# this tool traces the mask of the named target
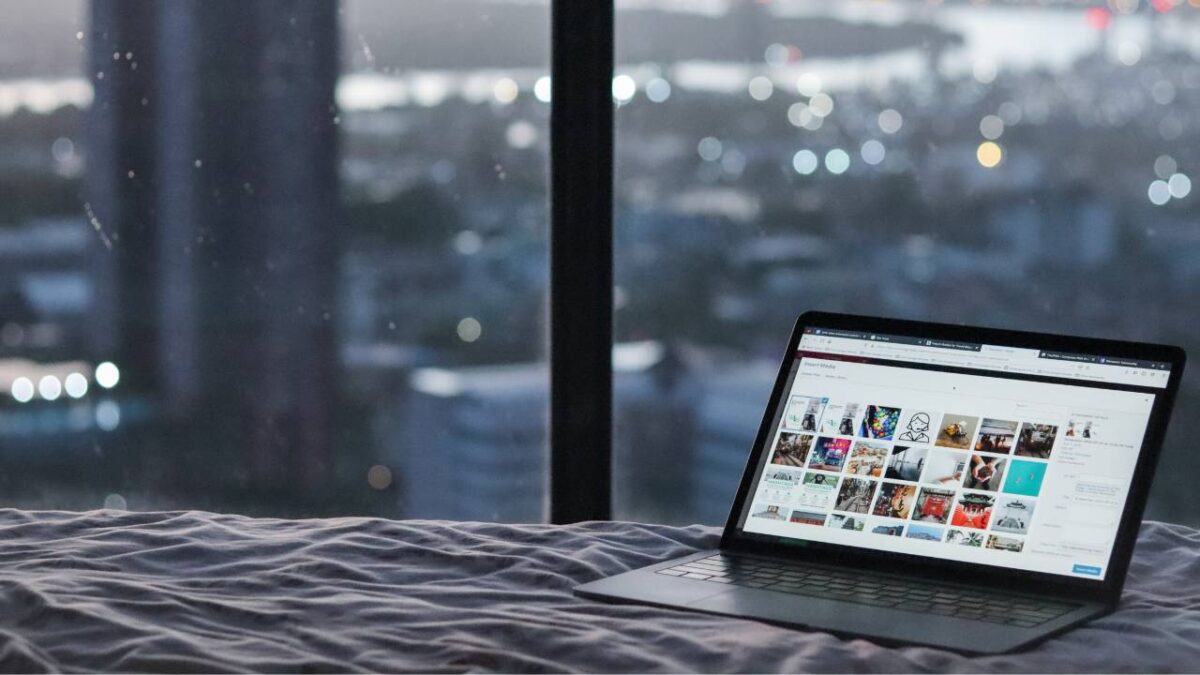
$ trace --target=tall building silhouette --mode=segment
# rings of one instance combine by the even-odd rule
[[[168,2],[92,0],[91,68],[118,71],[98,81],[88,139],[93,151],[88,190],[96,219],[111,230],[113,252],[122,259],[113,288],[122,306],[112,334],[127,365],[160,406],[174,431],[170,436],[193,462],[229,461],[221,473],[238,477],[241,485],[289,490],[317,484],[329,469],[337,383],[333,304],[339,230],[335,85],[339,73],[337,3],[294,0],[175,0]],[[121,169],[136,159],[135,181],[123,180]]]

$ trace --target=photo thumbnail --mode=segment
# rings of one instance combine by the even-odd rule
[[[924,466],[926,457],[929,451],[927,447],[921,446],[909,446],[897,445],[892,449],[884,476],[885,478],[917,482]]]
[[[924,472],[922,482],[931,484],[952,486],[956,487],[961,484],[967,467],[968,455],[964,453],[944,450],[932,450],[927,467]]]
[[[952,490],[938,489],[921,487],[913,515],[913,520],[943,524],[947,523],[951,515],[953,502],[956,492]]]
[[[990,521],[995,502],[995,496],[977,493],[961,493],[950,523],[956,527],[965,527],[986,530]]]
[[[878,484],[874,481],[860,478],[846,478],[842,482],[835,505],[835,510],[863,514],[867,513]]]
[[[1026,423],[1022,427],[1016,444],[1015,455],[1019,456],[1045,459],[1049,459],[1057,434],[1057,425]]]
[[[813,442],[813,436],[787,432],[781,432],[774,451],[771,463],[784,466],[803,467]]]
[[[889,448],[882,444],[857,441],[846,464],[846,473],[859,476],[881,477],[884,464],[889,454]]]
[[[937,435],[936,445],[956,449],[967,449],[975,433],[979,421],[978,417],[947,413],[942,418]]]
[[[798,491],[796,500],[798,505],[809,508],[828,509],[833,506],[838,480],[838,475],[828,474],[810,471],[805,475]]]
[[[862,418],[858,435],[862,437],[879,440],[892,440],[896,431],[901,412],[899,408],[888,407],[871,404],[867,405]]]
[[[889,536],[894,536],[898,537],[902,536],[904,529],[904,524],[889,520],[874,519],[869,526],[871,533]]]
[[[964,483],[966,489],[989,491],[994,492],[999,491],[1007,462],[1007,458],[988,455],[975,454],[971,456]]]
[[[767,505],[752,513],[750,517],[772,520],[784,521],[786,518],[787,509],[778,505]]]
[[[818,422],[829,398],[802,396],[791,396],[782,422],[785,429],[813,432],[817,430]]]
[[[993,531],[1015,534],[1027,534],[1030,523],[1034,512],[1035,500],[1027,498],[1004,495],[999,498],[996,508],[996,517],[993,526]]]
[[[914,523],[908,526],[905,537],[929,541],[940,542],[944,534],[943,528],[930,526],[922,524]]]
[[[948,544],[953,544],[979,548],[983,545],[985,535],[981,532],[976,532],[968,530],[954,529],[950,529],[944,541]]]
[[[1004,492],[1032,497],[1039,496],[1047,467],[1047,463],[1023,460],[1013,460],[1004,485]]]
[[[851,436],[854,434],[862,408],[860,403],[829,403],[826,408],[824,416],[820,424],[820,434]]]
[[[1017,433],[1018,423],[1014,421],[999,420],[985,417],[981,422],[979,435],[974,448],[977,452],[986,452],[1004,454],[1011,452]]]
[[[795,510],[791,512],[790,522],[795,523],[808,525],[823,526],[825,523],[825,518],[826,514],[822,512],[799,510]]]
[[[986,548],[990,549],[1017,552],[1022,551],[1024,541],[1019,538],[999,536],[997,535],[989,535],[987,539]]]
[[[879,516],[903,519],[907,519],[911,511],[916,491],[916,486],[888,482],[884,482],[880,488],[872,513]]]
[[[820,437],[816,442],[811,454],[808,466],[812,469],[835,472],[840,471],[850,451],[852,442],[850,439]]]
[[[865,523],[865,519],[861,516],[856,516],[840,514],[832,514],[828,517],[827,526],[831,528],[855,531],[863,531]]]

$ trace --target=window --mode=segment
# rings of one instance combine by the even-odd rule
[[[615,516],[674,522],[723,523],[795,315],[813,309],[1176,343],[1196,352],[1200,324],[1190,308],[1196,303],[1198,237],[1192,183],[1200,169],[1200,127],[1191,111],[1199,101],[1200,61],[1194,30],[1200,9],[1185,2],[1034,3],[900,2],[651,2],[619,0],[617,25],[616,340],[648,354],[630,373],[617,373]],[[1200,467],[1187,449],[1190,425],[1200,403],[1195,379],[1184,382],[1147,516],[1196,523],[1200,518],[1188,477]]]
[[[281,515],[356,514],[535,521],[546,518],[546,348],[549,11],[546,5],[481,2],[175,2],[141,3],[21,0],[0,6],[0,389],[0,462],[6,505],[49,508],[212,509]]]

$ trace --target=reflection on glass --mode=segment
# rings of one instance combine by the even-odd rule
[[[670,377],[649,378],[617,390],[616,514],[621,517],[682,522],[723,523],[795,315],[815,309],[1170,342],[1200,348],[1200,325],[1194,313],[1200,271],[1191,180],[1200,168],[1200,126],[1191,112],[1200,100],[1200,7],[1184,2],[974,2],[777,0],[773,2],[618,1],[618,76],[626,79],[617,114],[617,340],[661,344]],[[1200,523],[1188,477],[1200,467],[1188,450],[1188,424],[1177,422],[1170,433],[1149,516]],[[1175,420],[1190,420],[1200,406],[1200,390],[1185,379]]]
[[[548,7],[521,3],[348,0],[340,3],[210,0],[126,4],[115,0],[15,0],[0,7],[0,288],[0,484],[4,506],[68,508],[200,508],[283,515],[356,514],[515,520],[544,519],[546,385],[543,308],[546,287],[546,195]]]

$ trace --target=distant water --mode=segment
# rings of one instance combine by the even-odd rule
[[[882,3],[872,0],[844,0],[834,3],[805,0],[779,0],[778,11],[789,16],[830,16],[851,22],[891,24],[911,20],[928,21],[964,36],[964,46],[947,51],[942,65],[952,74],[968,73],[981,61],[998,70],[1022,70],[1035,67],[1061,70],[1098,49],[1102,35],[1086,26],[1081,9],[954,6],[928,9],[918,4]],[[836,91],[864,87],[880,87],[895,79],[914,80],[928,76],[927,61],[922,51],[913,49],[889,54],[837,59],[814,59],[780,67],[745,63],[685,62],[621,67],[641,84],[655,76],[663,75],[675,86],[688,89],[721,92],[743,91],[749,79],[759,74],[771,77],[779,87],[792,88],[800,74],[818,74],[825,89]],[[511,78],[522,91],[531,91],[544,70],[494,68],[468,71],[413,71],[392,75],[373,73],[347,73],[340,79],[337,98],[341,109],[348,111],[376,109],[394,105],[434,105],[453,95],[472,101],[489,100],[499,79]],[[65,105],[87,106],[92,100],[91,84],[85,77],[0,81],[0,116],[10,115],[20,107],[43,114]],[[1122,43],[1134,43],[1144,50],[1151,43],[1183,44],[1200,54],[1200,39],[1185,27],[1137,16],[1114,18],[1107,45],[1109,59]],[[684,7],[675,0],[628,0],[621,7]],[[722,2],[688,3],[705,14],[720,11]]]

